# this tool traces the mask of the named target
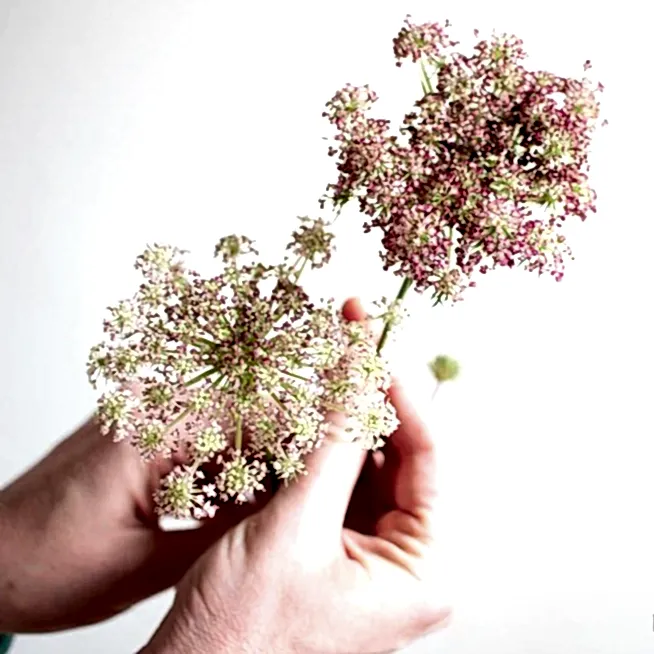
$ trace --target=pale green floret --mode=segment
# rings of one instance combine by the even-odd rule
[[[448,356],[440,355],[430,362],[429,367],[436,380],[440,382],[455,380],[458,375],[460,370],[458,362],[454,359]]]
[[[143,426],[138,432],[136,440],[136,444],[143,457],[147,459],[154,457],[158,453],[166,449],[166,433],[165,426],[160,423],[150,423]]]
[[[176,469],[164,479],[162,488],[158,494],[158,504],[162,512],[169,513],[177,517],[186,517],[190,516],[194,507],[198,504],[199,500],[198,496],[199,492],[195,485],[195,475],[193,471],[188,469],[184,470]]]
[[[162,384],[154,384],[147,389],[144,394],[144,399],[153,406],[159,407],[164,406],[173,399],[173,392],[169,385],[161,383]]]
[[[287,484],[291,481],[295,480],[298,476],[306,474],[306,468],[304,463],[299,454],[280,454],[272,464],[272,466],[278,478],[284,480],[285,484]]]
[[[138,321],[138,315],[132,302],[124,300],[114,307],[110,307],[111,318],[110,322],[113,327],[120,333],[128,332],[134,330]]]
[[[227,443],[226,437],[218,425],[212,425],[201,430],[197,436],[193,444],[193,450],[196,455],[201,458],[209,458],[221,451],[226,447]]]

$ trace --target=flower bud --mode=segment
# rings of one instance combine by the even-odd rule
[[[454,380],[458,376],[460,368],[459,363],[454,359],[448,356],[443,355],[439,355],[432,360],[429,364],[429,368],[436,379],[439,383],[442,382]]]

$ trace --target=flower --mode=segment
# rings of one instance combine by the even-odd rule
[[[335,158],[338,177],[326,190],[336,208],[355,197],[366,219],[365,230],[380,229],[382,237],[381,257],[385,268],[413,282],[418,291],[430,291],[435,304],[460,300],[468,287],[475,286],[477,276],[497,267],[522,267],[561,280],[570,252],[562,232],[563,222],[572,215],[584,219],[595,210],[595,194],[588,182],[588,152],[600,109],[596,95],[603,88],[587,79],[573,79],[525,68],[523,42],[515,36],[502,34],[478,41],[471,54],[458,53],[448,33],[449,23],[415,24],[408,18],[392,44],[398,65],[407,59],[421,64],[423,96],[406,115],[398,131],[392,132],[390,122],[370,115],[378,96],[368,87],[345,86],[327,103],[325,115],[336,131],[328,153]]]
[[[133,393],[127,389],[118,387],[102,395],[98,401],[98,411],[100,418],[100,429],[103,434],[109,434],[112,428],[114,429],[114,440],[121,440],[125,437],[129,419],[133,410],[137,405],[137,400]]]
[[[445,30],[449,25],[449,21],[443,26],[433,23],[427,23],[419,25],[413,24],[408,16],[405,21],[405,25],[399,32],[393,41],[393,50],[399,67],[404,59],[409,59],[415,63],[422,58],[437,59],[446,48],[456,45],[456,42],[451,41]]]
[[[334,234],[327,230],[325,221],[319,218],[314,220],[308,217],[300,217],[301,225],[292,235],[292,240],[286,248],[295,253],[301,260],[305,260],[311,263],[311,268],[320,268],[329,263],[332,255]]]
[[[216,479],[216,485],[220,493],[221,499],[226,500],[233,499],[239,503],[246,502],[252,494],[265,488],[261,482],[266,474],[266,464],[256,459],[251,461],[236,451],[231,459],[224,461],[222,470]]]
[[[169,454],[169,450],[166,438],[166,426],[162,423],[154,420],[150,422],[137,425],[134,442],[141,455],[144,460],[149,460],[160,454],[165,455]]]
[[[324,414],[336,406],[346,408],[360,423],[360,433],[354,434],[364,448],[375,446],[393,429],[393,408],[383,406],[390,379],[386,363],[376,352],[372,335],[358,324],[345,321],[331,300],[313,302],[299,284],[299,275],[307,263],[319,268],[330,259],[333,237],[324,220],[303,218],[288,247],[300,260],[270,266],[259,261],[251,239],[235,235],[223,237],[215,247],[218,270],[206,277],[187,267],[183,251],[171,246],[151,245],[137,258],[136,267],[145,277],[134,296],[111,307],[104,326],[107,339],[91,349],[88,366],[89,380],[102,391],[97,410],[103,433],[112,433],[116,439],[127,438],[146,460],[178,454],[188,464],[176,466],[164,480],[155,500],[160,509],[181,516],[208,516],[221,501],[243,502],[253,493],[263,489],[263,478],[270,473],[287,482],[303,472],[305,456],[320,444],[325,434]],[[198,466],[208,464],[218,466],[214,485],[204,482]]]
[[[445,355],[439,355],[432,360],[429,364],[430,371],[439,383],[441,382],[454,380],[458,376],[460,369],[459,363],[454,359]]]
[[[205,503],[205,499],[198,485],[204,477],[202,472],[193,467],[187,466],[177,466],[167,475],[163,479],[160,487],[155,493],[156,508],[160,515],[169,515],[179,518],[188,518],[197,517],[198,511],[202,509]]]
[[[199,431],[196,437],[191,443],[190,447],[192,455],[195,460],[207,460],[212,458],[217,454],[223,451],[227,446],[227,439],[217,421],[212,421],[210,424]]]
[[[300,452],[289,451],[284,453],[279,457],[273,461],[272,465],[279,479],[283,480],[285,485],[299,476],[306,474],[306,468]]]

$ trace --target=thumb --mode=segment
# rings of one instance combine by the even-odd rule
[[[346,414],[331,411],[325,418],[327,425],[326,434],[320,446],[309,455],[306,462],[307,474],[277,492],[268,507],[272,514],[286,526],[294,525],[292,531],[296,536],[300,531],[314,542],[340,541],[342,527],[353,490],[359,476],[366,454],[359,444],[352,441],[352,437],[345,432]],[[343,314],[346,319],[360,321],[365,319],[366,315],[358,300],[349,299],[344,305]]]
[[[338,542],[341,537],[341,531],[352,493],[367,453],[344,432],[345,415],[335,413],[327,416],[328,430],[320,446],[309,455],[306,463],[307,473],[287,486],[281,488],[271,500],[267,508],[287,527],[292,526],[291,532],[295,537],[300,532],[314,542]]]

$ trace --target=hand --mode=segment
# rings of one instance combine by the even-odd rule
[[[432,438],[397,385],[389,393],[402,424],[379,454],[366,458],[357,445],[345,440],[338,415],[330,416],[330,437],[310,458],[308,475],[280,490],[262,510],[235,526],[204,554],[181,581],[173,607],[145,651],[149,654],[186,652],[311,653],[368,653],[395,650],[427,632],[444,624],[449,612],[435,600],[434,504],[437,496],[434,485],[435,456]],[[363,319],[362,308],[350,301],[344,310],[349,319]]]
[[[111,438],[102,435],[92,420],[59,445],[38,464],[0,493],[0,632],[28,632],[64,629],[103,620],[178,582],[190,566],[214,540],[254,509],[249,506],[226,506],[209,524],[196,530],[163,532],[158,527],[151,494],[164,470],[164,463],[145,465],[129,443],[112,443]]]

